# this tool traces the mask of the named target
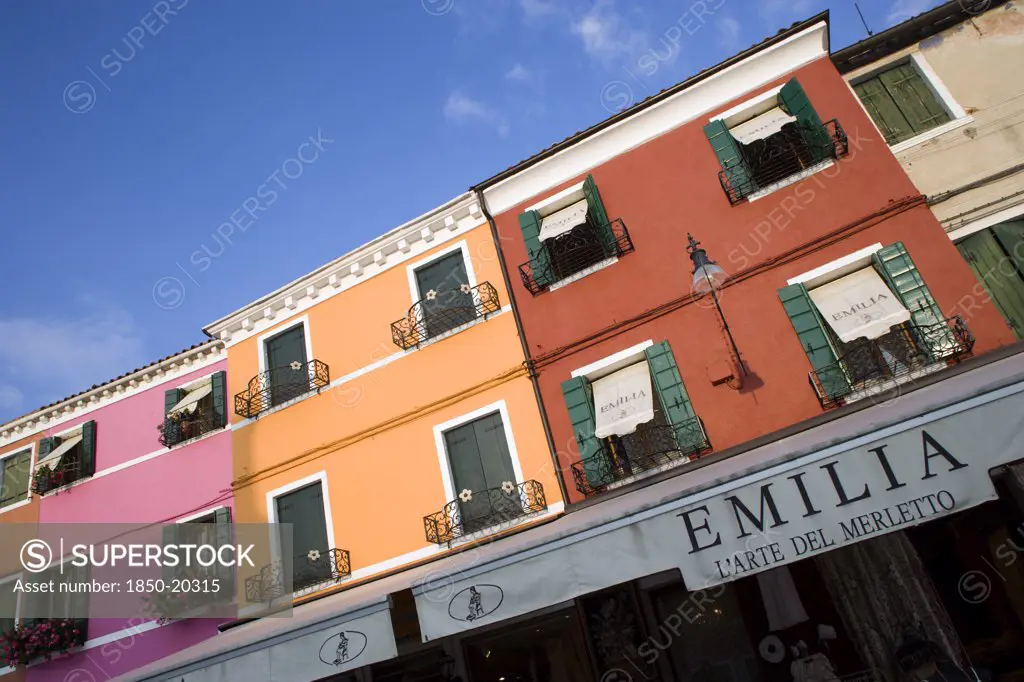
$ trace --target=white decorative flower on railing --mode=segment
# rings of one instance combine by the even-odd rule
[[[297,361],[292,361],[290,364],[290,368],[294,371],[299,371],[302,367],[302,363],[296,360]]]
[[[461,293],[465,294],[469,294],[472,290],[469,284],[467,283],[463,283],[460,287],[460,289]]]
[[[315,563],[319,561],[320,557],[320,552],[316,549],[312,549],[307,553],[307,558],[310,563]]]
[[[426,300],[431,300],[429,301],[435,300],[437,296],[437,292],[432,289],[427,292],[425,296]]]
[[[472,492],[468,489],[463,489],[459,494],[459,499],[464,503],[469,503],[472,499]]]
[[[503,482],[501,487],[503,491],[506,495],[511,495],[513,491],[514,491],[516,487],[514,483],[510,481]]]

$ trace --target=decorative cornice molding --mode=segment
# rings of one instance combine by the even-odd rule
[[[220,340],[211,340],[198,346],[169,357],[76,395],[0,425],[0,448],[105,406],[112,403],[195,371],[226,358],[225,346]]]
[[[208,325],[204,330],[209,335],[231,345],[319,302],[373,277],[438,244],[457,236],[486,222],[474,194],[467,192],[421,216],[404,224],[238,310]]]

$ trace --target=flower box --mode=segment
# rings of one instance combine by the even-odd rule
[[[83,619],[45,619],[17,625],[13,630],[0,634],[0,663],[13,667],[40,660],[48,661],[67,653],[85,643],[87,632],[87,621]]]

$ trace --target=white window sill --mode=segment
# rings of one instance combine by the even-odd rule
[[[31,503],[32,499],[31,494],[27,499],[0,508],[0,515],[19,508],[26,506]],[[0,674],[3,674],[1,668],[0,670]]]
[[[913,384],[916,380],[947,368],[947,363],[943,360],[922,367],[907,374],[894,379],[879,380],[866,387],[843,398],[843,406],[865,399],[887,393],[896,389],[895,396],[886,396],[885,400],[894,399],[900,395],[899,386],[907,384]]]
[[[651,469],[624,478],[607,485],[602,489],[605,491],[611,490],[628,485],[635,482],[655,475],[668,470],[690,463],[694,458],[690,456],[684,456]]]
[[[965,116],[955,119],[944,124],[928,130],[913,137],[891,146],[890,149],[894,154],[898,154],[951,131],[962,127],[974,122],[973,116],[965,115]]]
[[[592,265],[570,276],[556,282],[549,286],[548,291],[554,291],[570,284],[598,271],[608,267],[618,262],[618,257],[613,256]]]
[[[445,543],[449,548],[453,548],[482,539],[533,521],[560,513],[561,509],[556,507],[557,503],[549,505],[544,511],[537,513],[529,513],[510,521],[491,526],[453,540],[449,543]]]
[[[748,202],[752,202],[757,200],[813,175],[834,165],[836,160],[831,159],[827,159],[818,163],[808,167],[801,171],[788,176],[782,180],[771,184],[751,194],[747,198]]]
[[[0,669],[0,677],[16,671],[17,667],[7,666]]]

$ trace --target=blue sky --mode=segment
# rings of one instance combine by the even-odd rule
[[[400,2],[181,0],[111,2],[37,0],[0,3],[0,90],[5,98],[0,138],[0,226],[0,422],[198,342],[204,325],[431,208],[520,159],[809,15],[831,8],[833,49],[865,37],[851,0],[708,0],[695,6],[693,0],[404,0]],[[936,0],[860,0],[861,10],[875,31],[937,4]],[[234,214],[238,225],[227,242],[216,230]]]

